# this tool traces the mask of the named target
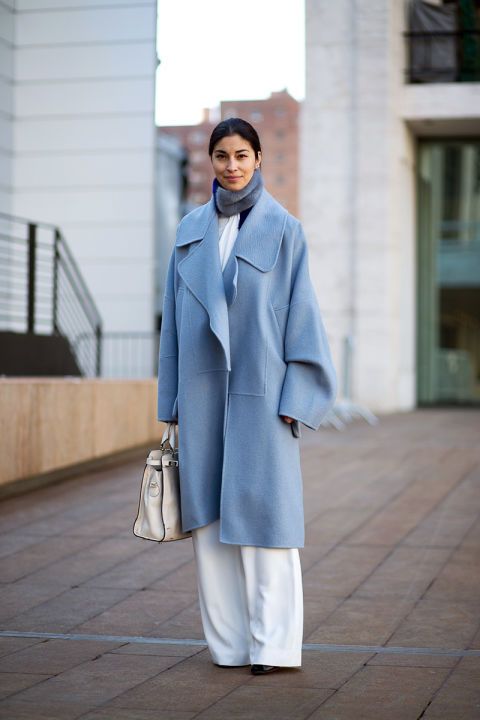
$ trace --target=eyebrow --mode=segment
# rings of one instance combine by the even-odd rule
[[[246,148],[242,149],[235,151],[236,153],[243,152],[248,152],[248,150],[249,149]],[[226,151],[222,149],[219,149],[214,152],[221,153],[225,153],[226,155]]]

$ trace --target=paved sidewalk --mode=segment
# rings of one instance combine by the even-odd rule
[[[220,669],[212,664],[202,639],[190,540],[162,546],[135,538],[132,531],[143,460],[94,473],[0,503],[0,718],[108,720],[236,720],[472,720],[480,718],[480,411],[426,410],[385,417],[375,429],[358,421],[344,432],[303,430],[302,451],[308,543],[302,554],[305,600],[304,664],[302,670],[285,670],[266,677],[252,677],[248,669]]]

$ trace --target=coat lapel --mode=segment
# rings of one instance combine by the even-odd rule
[[[192,213],[198,218],[185,218],[185,226],[180,230],[176,245],[181,246],[200,240],[202,241],[195,247],[190,248],[188,253],[178,264],[178,271],[186,285],[196,298],[204,307],[209,317],[210,328],[222,345],[226,361],[226,368],[230,371],[230,341],[229,334],[228,313],[218,247],[218,220],[212,199],[207,205]]]
[[[208,313],[211,331],[215,334],[222,346],[226,358],[227,369],[231,371],[230,352],[230,340],[227,302],[218,246],[218,223],[213,196],[210,202],[194,211],[184,218],[180,226],[175,246],[179,247],[198,242],[178,264],[178,271],[187,286]],[[234,265],[230,273],[233,290],[228,302],[232,303],[236,295],[238,272],[238,257],[244,260],[263,272],[273,269],[278,256],[288,213],[265,189],[243,224],[238,234],[232,253],[234,257]]]

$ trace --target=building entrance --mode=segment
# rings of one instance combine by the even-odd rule
[[[420,142],[418,148],[418,169],[417,294],[418,300],[417,365],[417,393],[419,405],[444,404],[480,404],[480,140],[432,140]]]

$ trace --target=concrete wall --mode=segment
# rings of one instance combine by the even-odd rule
[[[316,285],[328,332],[331,336],[336,366],[342,376],[344,341],[348,336],[352,341],[352,390],[354,399],[384,411],[400,407],[404,401],[399,390],[398,344],[399,322],[398,282],[393,277],[397,258],[395,237],[392,232],[391,197],[392,175],[401,156],[395,117],[396,87],[401,80],[396,78],[396,59],[391,52],[394,32],[400,32],[400,26],[395,29],[386,0],[373,0],[363,9],[348,0],[332,3],[323,1],[307,2],[307,75],[306,98],[303,115],[302,192],[302,216],[311,246],[312,277]],[[407,388],[406,406],[412,401],[411,388]]]
[[[156,211],[155,226],[156,246],[155,255],[156,259],[155,282],[155,313],[157,320],[162,313],[166,277],[169,261],[175,241],[177,226],[186,209],[184,195],[184,166],[187,161],[187,154],[177,138],[158,129],[156,140]]]
[[[15,36],[13,72],[13,118],[12,213],[60,225],[71,246],[103,317],[106,330],[152,330],[154,321],[154,232],[155,140],[154,109],[156,58],[156,0],[84,0],[15,0],[15,14],[8,13],[4,0],[0,0],[3,16],[9,17],[5,33]],[[4,108],[10,112],[11,94],[3,86],[0,96]],[[8,43],[2,43],[3,51],[11,61]]]
[[[14,31],[13,0],[0,0],[0,212],[10,212],[11,206],[13,139],[12,135],[13,101]]]
[[[164,426],[156,421],[156,380],[134,381],[119,381],[75,379],[13,378],[0,380],[0,431],[2,454],[0,466],[0,486],[16,481],[68,468],[151,442],[153,447],[159,443]]]
[[[310,245],[311,268],[340,378],[343,374],[345,337],[352,340],[351,387],[353,399],[381,412],[410,409],[416,405],[416,170],[416,135],[480,133],[480,83],[405,85],[405,3],[394,0],[372,0],[365,4],[343,0],[306,0],[306,98],[301,117],[301,215]]]
[[[401,117],[418,136],[431,137],[451,135],[452,136],[480,136],[480,83],[463,82],[461,83],[438,83],[431,85],[405,85],[402,92],[401,103]]]

